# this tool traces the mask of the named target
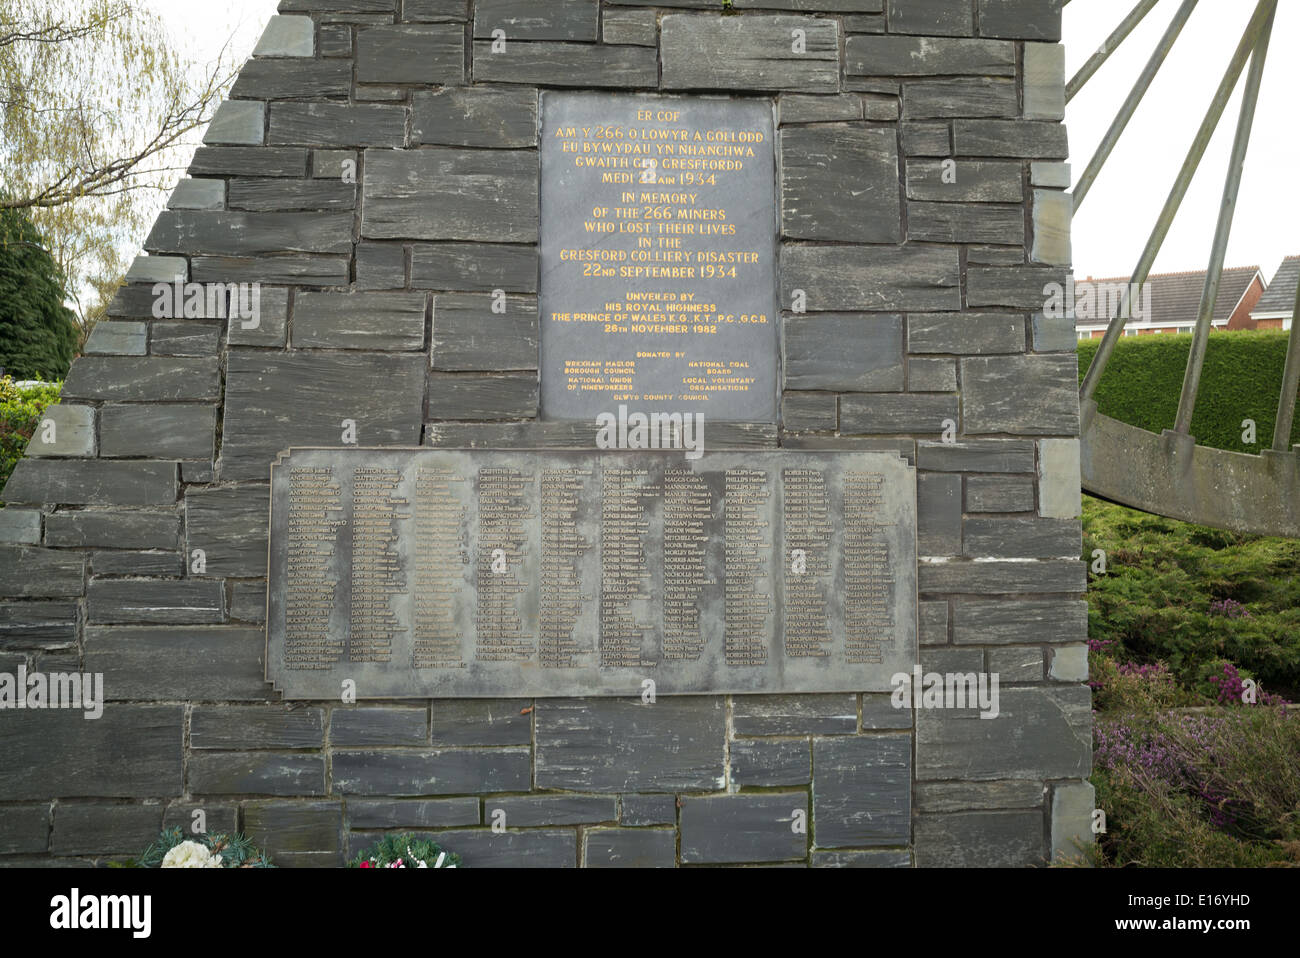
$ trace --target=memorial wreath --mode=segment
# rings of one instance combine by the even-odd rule
[[[270,857],[243,835],[237,834],[200,835],[188,840],[180,827],[171,827],[162,831],[157,839],[136,859],[128,863],[126,867],[163,868],[179,867],[188,868],[273,868]]]
[[[354,868],[455,868],[463,865],[460,856],[443,850],[438,844],[430,840],[418,838],[410,834],[395,834],[382,836],[371,848],[357,856],[349,865]]]

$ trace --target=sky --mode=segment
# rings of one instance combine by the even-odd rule
[[[1075,220],[1072,240],[1076,277],[1128,276],[1133,270],[1191,142],[1255,4],[1246,0],[1201,0]],[[1300,33],[1300,1],[1283,0],[1278,13],[1227,258],[1228,267],[1257,265],[1270,280],[1283,257],[1300,253],[1300,192],[1295,183],[1300,140],[1295,91],[1300,91],[1300,59],[1288,53]],[[1179,5],[1180,0],[1162,0],[1067,107],[1067,118],[1074,175],[1081,173]],[[1204,270],[1208,261],[1245,80],[1244,73],[1154,268],[1158,272]],[[163,17],[184,50],[201,63],[213,61],[228,38],[238,63],[249,55],[278,0],[222,0],[218,3],[197,3],[192,0],[147,0]],[[1137,0],[1076,0],[1065,8],[1066,75],[1071,77],[1129,11]]]

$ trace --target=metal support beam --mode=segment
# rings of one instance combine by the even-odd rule
[[[1066,98],[1067,104],[1121,45],[1128,36],[1155,6],[1160,0],[1139,0],[1137,5],[1103,43],[1066,85]]]
[[[1285,452],[1289,450],[1298,392],[1300,392],[1300,284],[1298,284],[1296,304],[1292,319],[1292,323],[1277,416],[1275,422],[1273,449],[1278,452]]]
[[[1093,399],[1099,380],[1113,353],[1129,315],[1131,291],[1147,281],[1152,267],[1211,140],[1233,91],[1276,4],[1276,0],[1261,0],[1246,28],[1193,142],[1164,207],[1151,234],[1116,315],[1111,320],[1086,375],[1080,391],[1082,400]]]
[[[1224,266],[1260,91],[1277,4],[1277,0],[1267,0],[1271,10],[1255,47],[1244,93],[1218,220],[1192,344],[1185,373],[1174,430],[1183,435],[1189,435],[1216,303]]]

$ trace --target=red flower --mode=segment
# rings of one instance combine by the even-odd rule
[[[373,868],[372,864],[369,862],[364,862],[359,866],[362,868]]]

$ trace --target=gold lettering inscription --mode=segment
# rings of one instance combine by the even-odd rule
[[[723,364],[755,359],[759,348],[770,354],[776,343],[744,334],[754,326],[774,328],[775,303],[760,291],[772,285],[775,223],[754,212],[773,202],[754,192],[772,189],[771,129],[755,127],[755,110],[737,111],[738,126],[724,127],[725,113],[692,105],[661,109],[613,100],[601,122],[550,123],[542,163],[565,165],[564,190],[578,202],[566,205],[559,230],[543,234],[561,238],[547,254],[559,260],[544,276],[557,294],[544,297],[543,324],[593,338],[596,356],[632,359],[645,344],[671,341],[678,347],[660,364],[644,363],[631,373],[631,383],[616,384],[595,368],[569,368],[584,359],[571,348],[582,339],[565,338],[563,351],[547,363],[542,379],[562,373],[566,392],[656,402],[675,407],[705,403],[725,393],[775,392],[770,383],[744,375],[681,378],[679,359],[694,355]],[[772,303],[772,308],[751,309],[757,303]],[[549,334],[543,329],[543,357]]]

